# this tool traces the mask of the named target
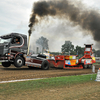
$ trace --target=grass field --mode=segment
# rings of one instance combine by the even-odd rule
[[[32,89],[36,90],[35,89],[54,87],[65,86],[65,85],[69,87],[69,83],[70,85],[70,86],[74,84],[76,84],[90,81],[94,81],[96,78],[96,74],[91,74],[89,75],[80,75],[74,76],[60,77],[51,78],[45,79],[36,80],[32,81],[18,82],[12,83],[8,83],[0,84],[0,92],[6,92],[4,93],[9,92],[10,94],[11,91],[14,92],[18,90],[27,90],[28,88],[28,90]]]
[[[77,84],[84,84],[89,82],[90,83],[94,82],[92,83],[94,83],[95,78],[96,80],[96,74],[92,74],[90,75],[81,75],[75,76],[59,77],[51,78],[38,80],[30,81],[21,82],[9,83],[0,84],[0,98],[1,98],[0,100],[6,100],[4,99],[8,100],[12,99],[16,100],[20,99],[21,100],[48,100],[52,98],[46,99],[41,99],[37,97],[39,94],[39,92],[41,93],[40,94],[43,93],[39,91],[54,89],[55,92],[55,89],[59,89],[58,90],[65,87],[65,88],[69,88],[67,89],[74,87],[72,86],[77,86]],[[35,95],[35,98],[33,99],[31,99],[31,95],[32,96]],[[26,99],[24,95],[27,95],[27,99]],[[68,100],[66,99],[61,99],[64,100]],[[55,98],[54,100],[56,100]],[[59,98],[58,100],[60,100]]]

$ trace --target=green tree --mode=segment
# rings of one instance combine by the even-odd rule
[[[72,54],[72,51],[74,54],[74,45],[71,44],[73,43],[69,41],[65,41],[65,44],[62,45],[61,51],[65,54]]]
[[[82,48],[82,47],[77,45],[75,51],[78,56],[81,57],[84,55],[84,49],[86,48]]]
[[[100,50],[96,50],[95,52],[95,56],[98,57],[100,57]]]

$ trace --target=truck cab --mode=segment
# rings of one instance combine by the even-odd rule
[[[12,64],[14,64],[15,67],[21,67],[24,63],[25,65],[25,60],[24,56],[27,52],[27,36],[22,34],[16,33],[11,33],[6,35],[0,36],[0,62],[2,62],[2,64],[4,67],[8,67]]]

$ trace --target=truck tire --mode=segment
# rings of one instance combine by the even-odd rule
[[[8,67],[12,64],[9,62],[2,62],[2,66],[4,67]]]
[[[44,70],[48,70],[49,68],[49,62],[46,60],[45,59],[42,63],[41,68]]]
[[[18,68],[22,67],[24,63],[24,59],[21,57],[19,56],[15,58],[14,62],[14,66]]]

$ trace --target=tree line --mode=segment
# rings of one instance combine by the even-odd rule
[[[78,55],[78,57],[82,57],[84,54],[85,45],[84,47],[83,47],[76,45],[78,46],[74,46],[71,41],[65,41],[65,43],[63,44],[61,48],[61,52],[50,52],[51,54],[58,55],[62,55],[60,54],[67,55]],[[36,44],[40,45],[42,48],[43,49],[49,49],[48,41],[50,41],[48,39],[42,36],[42,38],[41,36],[38,40],[37,38]],[[100,57],[100,50],[98,50],[92,49],[92,50],[94,54],[94,56],[99,57]]]
[[[85,45],[84,47],[83,47],[76,45],[78,46],[74,46],[71,41],[64,41],[66,42],[62,45],[61,49],[61,53],[59,52],[52,52],[53,54],[60,55],[60,54],[67,55],[78,55],[78,57],[82,57],[84,54]],[[93,53],[95,57],[100,57],[100,50],[98,50],[92,49]]]

